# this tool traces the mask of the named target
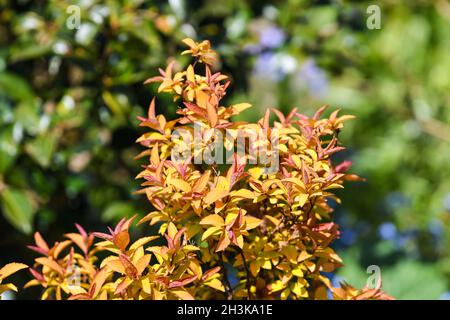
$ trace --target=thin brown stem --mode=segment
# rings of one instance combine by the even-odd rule
[[[242,258],[244,267],[246,274],[246,287],[248,296],[248,300],[250,300],[252,299],[251,286],[252,285],[251,280],[251,276],[243,250],[239,248],[239,252]]]
[[[228,300],[232,300],[233,298],[233,290],[231,286],[231,284],[228,277],[227,271],[225,267],[223,253],[222,251],[219,256],[220,258],[219,262],[221,267],[223,271],[223,279],[225,283],[225,291]]]
[[[282,230],[285,226],[285,217],[283,216],[281,221],[280,222],[270,233],[268,238],[268,242],[272,241],[272,240],[276,233]]]

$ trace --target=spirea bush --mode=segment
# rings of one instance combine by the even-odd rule
[[[333,222],[330,200],[340,203],[333,190],[343,187],[344,181],[360,179],[355,175],[346,173],[351,162],[333,164],[332,156],[343,149],[339,144],[338,135],[349,115],[339,116],[337,109],[327,118],[322,117],[325,107],[320,108],[311,119],[294,109],[287,116],[271,108],[258,123],[235,122],[230,119],[251,106],[245,103],[222,107],[221,102],[230,83],[227,76],[211,70],[218,58],[207,40],[200,43],[185,38],[184,43],[190,48],[181,54],[191,55],[194,61],[183,71],[175,72],[175,63],[171,62],[158,76],[148,79],[146,83],[159,83],[158,93],[171,95],[178,106],[179,118],[170,121],[155,111],[156,99],[152,100],[146,117],[140,117],[140,126],[150,129],[136,141],[146,149],[136,157],[150,159],[137,177],[142,181],[140,193],[145,195],[154,209],[137,223],[158,226],[158,234],[145,236],[132,241],[129,232],[136,218],[123,219],[107,232],[87,232],[77,224],[77,233],[66,233],[63,240],[51,246],[36,231],[35,244],[28,247],[39,255],[31,266],[13,262],[0,269],[0,293],[17,289],[14,285],[1,283],[7,277],[17,271],[28,268],[33,278],[24,287],[42,286],[42,299],[325,299],[391,299],[380,290],[381,280],[377,287],[358,290],[345,283],[336,289],[325,275],[342,266],[342,261],[330,246],[339,235],[339,226]],[[277,118],[271,126],[271,113]]]

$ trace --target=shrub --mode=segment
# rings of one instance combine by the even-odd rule
[[[251,107],[246,102],[226,107],[219,105],[230,83],[225,75],[210,70],[218,58],[207,40],[200,43],[185,39],[188,49],[181,54],[190,54],[195,60],[183,71],[174,73],[175,63],[171,62],[159,76],[148,79],[145,83],[159,82],[158,92],[170,94],[179,104],[179,118],[169,121],[162,114],[156,115],[156,100],[152,99],[146,119],[140,116],[141,126],[150,128],[152,132],[144,133],[137,141],[146,148],[137,158],[149,157],[149,161],[137,177],[143,181],[140,193],[145,195],[155,209],[138,222],[159,226],[159,234],[142,237],[131,243],[129,229],[134,219],[122,219],[114,229],[108,227],[108,233],[88,233],[77,224],[78,233],[67,233],[64,240],[50,247],[39,233],[35,234],[35,245],[28,247],[41,255],[29,270],[34,278],[24,286],[43,286],[42,299],[326,299],[330,291],[335,299],[390,299],[379,287],[357,290],[346,284],[336,289],[324,274],[342,266],[342,260],[329,245],[339,236],[339,226],[332,221],[331,201],[340,202],[332,190],[343,187],[344,181],[360,179],[346,172],[350,165],[348,161],[335,165],[331,159],[334,154],[344,149],[339,143],[338,136],[344,121],[354,117],[348,115],[340,116],[336,110],[327,118],[322,118],[325,107],[320,108],[311,119],[294,109],[286,116],[277,110],[270,109],[258,123],[234,122],[230,118]],[[24,267],[21,263],[4,266],[6,276]],[[270,126],[271,112],[278,119]],[[101,238],[101,242],[94,243],[94,238]],[[164,237],[166,245],[159,244]],[[5,285],[9,289],[16,289],[11,285]],[[204,74],[196,73],[203,68]]]

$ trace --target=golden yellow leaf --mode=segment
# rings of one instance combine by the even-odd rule
[[[291,155],[292,159],[297,167],[300,168],[302,167],[301,160],[299,156],[297,155],[292,155],[292,157]]]
[[[279,151],[284,152],[286,152],[287,154],[288,150],[287,146],[283,144],[279,144],[277,147]]]
[[[211,127],[215,127],[218,121],[218,117],[216,108],[211,104],[206,101],[207,113],[208,119]]]
[[[251,274],[255,277],[257,276],[261,267],[261,263],[259,260],[255,260],[251,262],[249,267]]]
[[[168,216],[166,213],[158,211],[153,211],[142,218],[137,224],[138,225],[139,225],[148,221],[151,220],[150,225],[153,225],[154,223],[153,219],[159,217],[159,220],[164,219],[168,220]]]
[[[192,65],[189,65],[186,72],[186,76],[188,81],[195,83],[195,73],[193,68]]]
[[[127,277],[121,279],[123,280],[119,283],[117,285],[114,291],[114,292],[116,295],[121,293],[125,291],[127,287],[131,285],[133,282],[133,280]]]
[[[265,260],[261,267],[264,269],[269,270],[273,269],[272,268],[272,264],[270,260]]]
[[[183,246],[183,250],[186,252],[197,251],[200,249],[196,246],[192,245],[187,245]]]
[[[66,294],[76,295],[79,294],[86,294],[86,290],[80,286],[76,285],[68,285],[67,283],[63,283],[62,285],[61,283],[61,287]]]
[[[225,292],[225,288],[221,281],[218,279],[213,279],[206,282],[205,281],[205,285],[206,285],[212,288],[222,292]]]
[[[248,103],[240,103],[231,106],[235,114],[238,114],[243,111],[251,107],[252,105]]]
[[[281,292],[280,297],[281,300],[287,300],[291,292],[290,288],[287,288]]]
[[[334,184],[331,184],[324,188],[323,190],[336,189],[340,189],[345,188],[340,184],[336,183],[332,183]]]
[[[27,288],[40,285],[41,283],[36,279],[35,279],[28,281],[23,287],[23,288]]]
[[[49,248],[45,240],[44,240],[39,232],[36,232],[34,235],[34,237],[36,244],[38,247],[47,251],[49,250]]]
[[[238,247],[242,249],[244,244],[244,240],[242,235],[240,235],[236,237],[236,240]]]
[[[263,169],[259,167],[255,167],[250,169],[249,168],[248,172],[253,179],[257,179],[262,175],[263,171]]]
[[[0,285],[0,294],[1,294],[6,291],[10,291],[9,290],[17,292],[18,291],[17,287],[13,284],[11,283],[7,283],[9,284],[4,284]],[[0,299],[1,301],[1,296]]]
[[[192,48],[195,48],[196,46],[196,45],[195,41],[190,38],[186,38],[181,41],[186,44],[188,46]]]
[[[225,250],[230,244],[231,243],[230,240],[226,234],[224,232],[221,237],[218,243],[217,247],[215,251],[217,252]]]
[[[208,228],[203,234],[201,239],[202,239],[203,242],[205,240],[212,235],[216,234],[220,234],[222,232],[222,228],[220,227],[210,227],[212,228]]]
[[[220,215],[216,214],[212,214],[207,216],[200,221],[200,225],[212,225],[217,227],[222,226],[224,226],[225,223],[223,218]]]
[[[158,132],[149,132],[151,133],[146,133],[140,136],[136,141],[137,143],[149,140],[158,141],[166,141],[167,139],[165,136]],[[150,152],[152,153],[153,152],[153,148]],[[159,162],[153,162],[156,164]],[[154,159],[152,160],[156,160],[158,159]],[[148,150],[145,151],[148,152]],[[157,151],[157,148],[156,149]]]
[[[270,285],[270,291],[272,292],[276,292],[284,289],[285,287],[285,286],[281,280],[278,280],[274,282]]]
[[[149,277],[146,277],[141,280],[142,289],[145,293],[150,294],[152,293],[151,287],[151,283]]]
[[[178,189],[186,193],[191,192],[191,186],[186,181],[179,179],[171,179],[167,182],[174,186]]]
[[[207,170],[196,182],[194,185],[193,190],[193,192],[201,192],[206,188],[210,178],[211,172],[210,170]]]
[[[245,216],[246,230],[250,230],[255,228],[259,226],[262,222],[263,221],[255,217],[246,215],[248,216]]]
[[[301,179],[294,177],[290,178],[286,178],[281,180],[283,182],[289,182],[293,183],[298,186],[303,190],[305,190],[305,186],[304,182]]]
[[[55,261],[50,259],[51,258],[44,257],[40,257],[35,259],[36,262],[49,268],[57,272],[62,275],[64,272],[63,268]]]
[[[87,250],[86,244],[85,244],[83,236],[79,234],[75,233],[69,233],[64,235],[71,240],[84,252],[88,251]]]
[[[171,294],[172,293],[180,299],[183,300],[195,300],[195,298],[188,292],[184,290],[171,290]]]
[[[306,251],[302,251],[299,255],[297,259],[297,262],[301,262],[311,257],[312,257],[312,255],[307,253]]]
[[[114,257],[113,259],[109,260],[106,261],[106,264],[112,271],[117,272],[121,274],[125,274],[125,268],[119,259],[118,259]]]
[[[203,200],[206,205],[209,205],[227,196],[230,193],[226,190],[222,190],[214,189],[207,194]]]
[[[272,216],[266,215],[265,218],[266,219],[270,221],[274,226],[278,226],[280,223],[280,221],[274,217]]]
[[[130,252],[131,258],[131,262],[134,264],[136,264],[140,258],[144,256],[145,252],[144,248],[141,246],[134,250],[134,252]]]
[[[288,260],[293,262],[294,264],[297,260],[297,250],[294,246],[290,245],[284,246],[281,252],[285,255]]]
[[[158,143],[156,143],[153,147],[152,149],[151,156],[150,160],[153,165],[158,166],[160,162],[159,153]]]
[[[314,272],[314,271],[316,267],[316,265],[311,261],[305,261],[304,263],[309,270],[310,272]]]
[[[125,229],[125,230],[120,231],[119,233],[115,235],[113,241],[116,246],[122,251],[124,251],[129,243],[130,241],[130,236],[128,230]]]
[[[290,272],[295,276],[300,277],[303,277],[304,274],[300,267],[298,267],[294,269]]]
[[[178,230],[175,225],[174,223],[170,222],[167,225],[167,233],[169,237],[173,239],[178,232]]]
[[[235,198],[242,199],[252,199],[255,197],[255,193],[247,189],[239,189],[241,190],[233,191],[232,191],[230,195],[234,200]]]
[[[24,264],[20,263],[9,263],[0,269],[0,280],[2,280],[22,269],[28,268],[28,266]]]
[[[342,116],[336,119],[336,123],[338,123],[348,120],[356,118],[356,116],[352,115],[345,115],[343,116]]]
[[[225,225],[229,225],[237,218],[238,214],[238,213],[229,212],[226,217],[225,221]]]
[[[316,162],[318,159],[317,153],[314,150],[310,149],[306,149],[305,152],[309,155],[310,155],[314,162]]]
[[[217,179],[216,187],[214,187],[218,190],[223,191],[221,190],[228,191],[229,191],[230,187],[230,183],[228,179],[227,178],[223,176],[219,176]]]
[[[52,248],[53,253],[52,255],[54,259],[58,258],[59,254],[68,246],[72,243],[71,242],[70,240],[65,240],[67,241],[63,241],[57,244],[56,244],[54,248]]]
[[[293,285],[292,292],[298,297],[308,297],[308,293],[303,284],[299,282],[297,282]]]
[[[151,255],[149,254],[142,256],[137,262],[135,265],[135,266],[137,270],[139,275],[141,275],[145,269],[149,264],[150,263]]]
[[[308,194],[302,194],[295,196],[294,200],[298,206],[302,207],[304,206],[308,199]]]
[[[135,250],[138,248],[143,246],[149,242],[159,238],[159,236],[147,236],[149,237],[144,237],[139,239],[132,244],[129,249],[130,250]]]

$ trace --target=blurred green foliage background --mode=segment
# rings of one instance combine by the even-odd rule
[[[375,1],[303,0],[271,1],[232,0],[228,1],[64,0],[0,0],[0,265],[12,261],[30,262],[32,255],[24,246],[32,241],[32,233],[38,229],[51,242],[72,229],[76,221],[90,230],[102,229],[124,216],[147,213],[150,208],[144,199],[131,194],[139,187],[134,178],[141,164],[132,158],[141,150],[134,142],[140,132],[136,116],[143,115],[156,88],[142,85],[144,79],[157,74],[157,67],[164,67],[170,58],[176,58],[181,66],[187,59],[177,55],[183,38],[209,39],[221,55],[223,72],[231,76],[233,83],[225,102],[249,101],[256,107],[240,116],[248,120],[257,120],[268,107],[277,107],[286,112],[296,105],[302,113],[311,114],[324,103],[357,116],[343,132],[343,141],[348,148],[340,157],[354,161],[353,171],[368,181],[350,184],[340,194],[344,203],[335,210],[344,234],[335,245],[347,266],[330,277],[336,282],[344,280],[362,287],[369,275],[365,269],[371,265],[380,265],[385,291],[399,299],[450,299],[450,68],[450,3],[446,0]],[[381,29],[368,29],[369,5],[377,5],[381,14]],[[161,97],[157,111],[174,118],[176,105]],[[73,5],[80,9],[80,24],[75,30],[71,27]],[[21,297],[36,297],[25,290]]]

